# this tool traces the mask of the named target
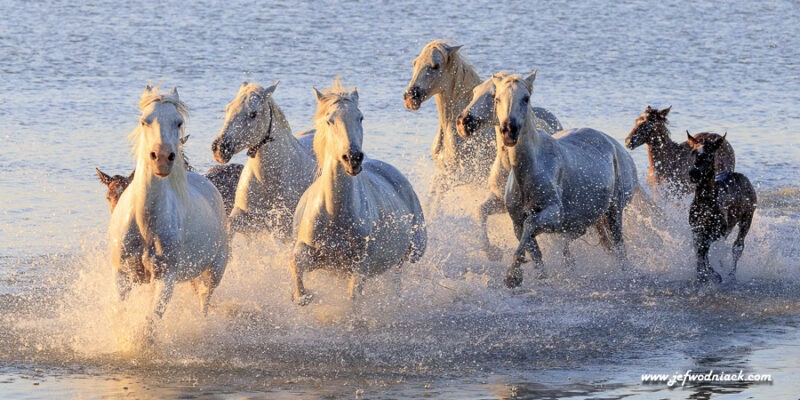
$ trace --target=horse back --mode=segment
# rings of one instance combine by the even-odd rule
[[[735,172],[724,172],[715,176],[715,185],[717,188],[717,201],[721,210],[727,215],[729,230],[739,221],[745,218],[751,217],[755,210],[757,203],[757,194],[751,182],[745,175]]]

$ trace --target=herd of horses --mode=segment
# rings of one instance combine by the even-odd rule
[[[140,100],[141,117],[131,136],[136,163],[130,176],[110,176],[96,169],[101,181],[109,187],[107,196],[112,212],[109,233],[110,254],[120,299],[124,300],[134,285],[162,281],[164,287],[157,295],[153,317],[162,317],[177,282],[190,281],[199,297],[202,311],[207,312],[209,298],[222,279],[231,252],[230,239],[234,233],[269,232],[284,243],[293,244],[289,268],[294,280],[293,300],[300,305],[308,304],[312,297],[303,284],[303,273],[320,268],[345,272],[350,276],[349,295],[359,295],[365,278],[423,257],[427,243],[426,221],[418,197],[408,179],[392,165],[366,156],[362,150],[363,130],[358,91],[347,89],[337,80],[330,90],[314,90],[317,102],[313,130],[294,134],[284,114],[272,96],[279,82],[267,87],[245,82],[225,110],[225,123],[210,148],[219,164],[203,175],[194,172],[183,152],[187,108],[175,89],[165,94],[148,85]],[[732,280],[756,206],[756,192],[747,177],[734,171],[735,154],[725,135],[710,133],[687,134],[687,142],[674,143],[667,127],[669,110],[649,107],[637,118],[624,146],[609,135],[591,128],[564,130],[555,114],[532,104],[535,71],[526,76],[500,72],[483,81],[454,45],[435,39],[413,60],[413,75],[402,97],[407,109],[416,110],[426,101],[434,97],[439,111],[439,127],[431,149],[435,170],[428,193],[432,208],[455,186],[467,184],[488,189],[488,195],[476,210],[482,247],[489,260],[500,260],[503,252],[488,240],[487,217],[507,211],[519,242],[503,281],[510,289],[522,284],[522,265],[530,257],[541,272],[543,260],[536,236],[552,232],[566,238],[562,253],[565,265],[574,264],[569,245],[594,227],[603,246],[623,268],[627,262],[623,236],[622,212],[635,200],[655,206],[638,182],[636,166],[628,151],[646,144],[650,163],[646,179],[655,196],[679,197],[695,193],[688,213],[697,257],[697,280],[721,282],[723,277],[708,264],[709,243],[726,237],[737,224],[739,229],[733,248]],[[246,150],[247,164],[227,164],[233,156]]]

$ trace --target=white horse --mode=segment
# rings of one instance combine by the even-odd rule
[[[292,216],[301,196],[314,180],[317,165],[313,150],[314,131],[309,131],[294,136],[283,112],[271,96],[278,85],[277,81],[266,89],[254,83],[243,83],[236,96],[226,107],[226,119],[220,133],[211,145],[215,159],[221,163],[227,163],[233,155],[247,149],[248,159],[237,186],[234,209],[231,213],[231,224],[234,231],[242,231],[266,229],[285,242],[291,240]]]
[[[469,105],[473,98],[473,91],[482,81],[475,70],[463,57],[459,52],[461,45],[453,45],[437,39],[427,44],[413,62],[413,75],[404,94],[404,102],[407,109],[418,110],[422,103],[435,96],[439,116],[438,131],[433,143],[431,151],[436,168],[436,172],[431,183],[430,194],[436,201],[453,186],[463,184],[471,184],[482,188],[487,182],[496,150],[493,123],[478,125],[467,138],[457,134],[458,115]],[[545,109],[536,107],[536,117],[553,127],[544,130],[562,130],[561,125],[553,114]],[[491,121],[490,115],[486,115],[487,121]],[[491,107],[484,112],[491,113]]]
[[[126,298],[133,284],[140,282],[140,277],[148,275],[164,283],[155,303],[154,315],[158,318],[162,316],[172,295],[175,283],[191,280],[199,299],[202,313],[207,313],[209,299],[213,291],[219,284],[225,270],[229,254],[229,240],[223,202],[220,193],[208,179],[187,169],[182,159],[175,163],[176,154],[182,154],[182,140],[185,136],[184,123],[188,115],[186,105],[180,101],[176,88],[165,96],[147,85],[139,103],[142,113],[138,126],[131,134],[136,162],[135,175],[113,211],[109,228],[111,261],[116,277],[117,290],[121,300]],[[147,274],[136,269],[146,268]]]
[[[491,245],[488,237],[487,226],[488,215],[503,213],[507,211],[504,200],[504,195],[511,168],[509,157],[500,135],[495,132],[496,152],[488,180],[488,194],[484,201],[477,208],[475,217],[480,225],[480,237],[483,249],[489,259],[495,261],[499,260],[502,256],[501,248]],[[491,77],[473,89],[472,99],[468,106],[462,111],[457,120],[457,127],[459,135],[466,138],[477,132],[481,132],[486,129],[493,129],[497,119],[494,112],[495,86],[494,81]],[[532,107],[535,129],[551,135],[563,129],[562,125],[555,115],[542,107]],[[531,82],[535,81],[536,73],[535,69],[528,77]],[[504,71],[494,75],[499,77],[506,76]]]
[[[589,128],[574,129],[560,132],[552,137],[535,129],[532,113],[529,105],[534,75],[524,79],[517,75],[495,76],[496,93],[494,109],[499,122],[497,130],[508,153],[513,175],[507,186],[505,202],[514,223],[515,232],[520,241],[512,264],[505,277],[506,287],[516,287],[522,283],[522,265],[526,250],[530,253],[539,268],[543,266],[542,255],[535,237],[541,233],[564,233],[568,240],[562,252],[567,264],[575,264],[569,249],[569,242],[583,235],[588,227],[596,226],[604,243],[612,250],[621,264],[625,263],[622,229],[622,214],[638,186],[635,164],[622,145],[606,134]]]
[[[351,275],[349,291],[352,298],[361,291],[364,277],[381,273],[406,261],[415,262],[420,259],[426,249],[427,237],[423,213],[417,195],[404,175],[387,163],[364,157],[362,150],[363,132],[362,123],[363,117],[358,107],[358,92],[347,92],[337,79],[332,89],[322,93],[315,89],[318,104],[315,119],[317,134],[314,141],[314,150],[320,165],[319,176],[303,195],[297,207],[294,218],[296,240],[290,265],[295,282],[293,298],[298,304],[307,305],[311,297],[304,288],[302,278],[304,272],[322,268],[347,272]]]
[[[441,196],[453,186],[463,184],[484,185],[488,176],[495,149],[493,132],[490,128],[477,132],[469,138],[461,138],[456,131],[456,120],[459,113],[465,108],[472,98],[472,89],[482,81],[473,67],[466,62],[459,52],[461,45],[452,45],[440,40],[434,40],[426,45],[413,63],[413,75],[404,94],[404,102],[407,109],[418,110],[422,103],[435,96],[439,119],[439,126],[431,150],[436,169],[430,188],[430,194],[434,200],[439,201]]]

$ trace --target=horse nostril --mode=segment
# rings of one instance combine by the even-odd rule
[[[350,161],[349,160],[349,156],[346,154],[345,153],[342,157],[342,159],[346,162]]]
[[[358,152],[353,155],[353,161],[356,162],[360,163],[363,159],[364,158],[364,154],[362,152]]]
[[[149,155],[151,160],[156,160],[157,158],[157,156],[155,152],[150,152],[150,154]]]
[[[175,153],[173,152],[171,152],[168,157],[169,162],[170,161],[173,161],[175,158]]]

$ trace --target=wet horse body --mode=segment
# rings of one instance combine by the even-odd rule
[[[234,208],[230,215],[232,229],[238,232],[269,231],[285,242],[291,241],[293,213],[301,196],[314,180],[317,166],[313,150],[314,130],[294,135],[283,112],[272,97],[278,82],[266,88],[245,81],[241,86],[237,95],[226,108],[226,120],[219,135],[212,144],[215,159],[221,163],[227,163],[233,155],[247,149],[248,159],[241,174],[236,191]]]
[[[377,160],[365,158],[361,148],[363,137],[362,116],[358,106],[358,93],[354,90],[348,93],[337,81],[333,89],[323,93],[317,92],[318,109],[315,118],[317,131],[314,147],[320,166],[319,176],[303,195],[296,209],[294,221],[296,239],[290,265],[295,285],[293,299],[301,305],[307,304],[312,298],[303,285],[303,273],[320,268],[350,273],[350,298],[360,292],[364,278],[381,273],[406,261],[415,262],[420,259],[426,248],[427,237],[423,213],[416,194],[405,176],[389,164]]]
[[[123,192],[112,214],[109,230],[111,262],[116,275],[117,290],[122,300],[126,298],[133,285],[149,277],[164,282],[163,289],[157,294],[153,316],[161,318],[171,298],[176,282],[191,281],[200,298],[201,311],[207,313],[210,296],[218,285],[226,268],[229,251],[227,224],[221,197],[216,188],[204,177],[187,170],[183,162],[172,162],[182,151],[183,123],[187,116],[185,105],[180,101],[176,89],[166,96],[148,86],[140,101],[142,112],[139,127],[130,135],[135,142],[136,173],[128,188]]]
[[[490,215],[503,213],[507,211],[504,197],[509,176],[512,172],[509,156],[501,135],[497,132],[493,132],[495,139],[496,154],[488,179],[488,188],[489,192],[484,200],[476,210],[475,217],[480,227],[481,241],[483,249],[489,259],[495,261],[501,258],[502,252],[498,247],[491,245],[488,236],[488,229],[487,222]],[[457,122],[459,136],[468,137],[477,132],[487,129],[494,131],[494,124],[496,120],[494,109],[495,90],[494,77],[505,77],[507,73],[501,72],[488,79],[473,89],[473,96],[470,103],[459,116]],[[564,129],[556,116],[545,109],[538,107],[531,107],[534,119],[534,128],[551,135]],[[536,70],[528,76],[532,83],[535,79]]]
[[[715,166],[716,158],[726,142],[725,137],[710,133],[703,134],[704,141],[698,140],[699,134],[691,135],[687,131],[688,141],[692,151],[693,164],[689,171],[691,181],[696,184],[695,195],[689,210],[689,220],[693,235],[693,242],[697,259],[697,277],[700,282],[712,281],[722,282],[720,274],[711,267],[708,258],[709,247],[712,242],[726,238],[738,224],[739,230],[732,248],[732,269],[729,274],[730,278],[734,279],[738,261],[743,251],[745,238],[749,230],[756,207],[757,197],[754,187],[745,175],[735,172],[723,172],[716,175]]]
[[[612,138],[598,131],[586,128],[563,131],[552,137],[535,129],[529,103],[532,90],[532,79],[512,75],[496,78],[497,96],[495,111],[500,124],[497,128],[508,151],[513,177],[509,179],[504,200],[514,224],[515,232],[520,241],[511,266],[506,274],[505,283],[507,287],[516,287],[522,283],[522,265],[526,251],[530,253],[539,268],[543,265],[542,255],[535,238],[539,233],[562,233],[569,239],[563,250],[564,259],[569,264],[574,263],[569,248],[569,242],[584,234],[589,227],[603,225],[610,235],[610,245],[621,264],[625,262],[622,228],[622,212],[629,203],[638,185],[635,164],[623,147]]]
[[[481,85],[481,81],[476,71],[459,53],[460,46],[449,44],[442,40],[434,40],[425,46],[413,63],[413,75],[404,94],[405,108],[416,110],[431,97],[435,97],[439,115],[438,130],[431,149],[432,157],[436,167],[436,172],[431,182],[430,193],[436,201],[453,186],[463,184],[471,184],[483,188],[492,173],[492,162],[495,158],[496,148],[492,123],[476,125],[468,136],[459,135],[459,115],[469,106],[473,99],[473,89]],[[542,108],[536,107],[536,114],[548,131],[561,130],[561,125],[553,114]],[[491,107],[481,110],[486,114],[491,113]],[[474,121],[478,122],[484,114],[476,115]]]
[[[647,182],[653,192],[662,193],[670,197],[677,197],[686,195],[691,193],[693,187],[688,173],[692,162],[691,153],[692,149],[688,142],[677,143],[671,139],[667,119],[671,107],[660,110],[649,107],[637,118],[633,128],[626,139],[626,147],[633,150],[643,144],[647,145],[649,164],[647,175]],[[723,147],[719,149],[714,166],[714,171],[718,174],[724,172],[733,172],[735,168],[735,153],[731,145],[725,140]],[[713,134],[701,133],[694,136],[695,140],[702,143]]]

